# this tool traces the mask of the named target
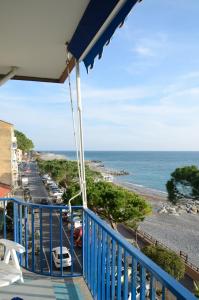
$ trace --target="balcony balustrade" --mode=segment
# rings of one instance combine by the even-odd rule
[[[67,206],[47,205],[42,205],[30,203],[26,203],[16,199],[0,199],[3,204],[3,208],[1,208],[2,219],[1,226],[1,237],[12,239],[22,244],[27,251],[19,256],[20,263],[22,267],[34,273],[56,277],[74,277],[83,276],[84,279],[94,299],[123,299],[127,300],[134,299],[196,299],[190,292],[174,279],[128,242],[119,234],[115,231],[104,221],[90,210],[79,206],[73,206],[70,214]],[[74,237],[76,222],[80,217],[82,221],[82,240],[78,247]],[[54,262],[53,251],[54,247],[60,247],[60,252],[59,256],[60,260],[60,264],[56,267]],[[71,264],[65,265],[65,258],[62,247],[68,247],[71,257]]]

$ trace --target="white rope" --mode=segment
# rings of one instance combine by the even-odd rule
[[[83,135],[82,116],[82,108],[81,93],[80,78],[80,74],[79,61],[76,61],[76,81],[77,101],[77,109],[78,121],[79,145],[80,165],[80,171],[81,181],[82,193],[83,207],[87,207],[87,200],[86,185],[85,170],[84,151]]]
[[[72,93],[71,82],[70,78],[69,63],[69,54],[67,50],[67,69],[68,81],[69,93],[71,109],[72,116],[73,130],[74,137],[75,143],[76,155],[78,171],[79,182],[81,191],[82,191],[81,180],[80,167],[79,154],[77,138],[76,131],[75,118],[74,113],[74,109]]]

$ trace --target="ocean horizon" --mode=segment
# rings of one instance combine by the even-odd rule
[[[150,190],[154,192],[166,193],[166,183],[169,179],[171,174],[176,168],[191,165],[195,165],[199,167],[199,151],[108,151],[89,151],[85,151],[85,160],[97,160],[101,161],[105,168],[116,170],[123,170],[127,171],[130,175],[119,176],[114,179],[120,183],[125,184],[129,187],[136,187]],[[68,159],[72,160],[76,160],[76,152],[71,150],[61,151],[60,150],[54,151],[47,150],[45,151],[39,151],[41,152],[58,154],[63,155]]]

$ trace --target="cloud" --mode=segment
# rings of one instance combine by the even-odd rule
[[[85,145],[86,149],[90,149],[101,150],[105,149],[122,150],[138,150],[142,149],[149,150],[197,150],[199,147],[199,142],[197,136],[199,129],[199,123],[198,119],[199,111],[199,87],[192,82],[192,77],[185,74],[175,78],[172,82],[167,84],[154,86],[146,85],[141,86],[135,85],[130,85],[121,88],[117,87],[103,88],[94,85],[82,84],[83,106],[83,124],[85,132]],[[1,110],[0,111],[0,119],[4,119],[15,124],[18,129],[23,131],[35,141],[36,149],[74,149],[74,143],[70,105],[66,88],[66,86],[58,86],[55,90],[47,89],[37,91],[37,96],[24,94],[21,90],[17,91],[12,89],[1,94],[0,99]]]
[[[141,56],[150,57],[155,55],[152,49],[142,46],[138,46],[136,47],[135,47],[134,51],[139,55]]]

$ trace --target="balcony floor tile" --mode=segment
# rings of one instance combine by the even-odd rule
[[[4,288],[0,288],[0,300],[10,300],[15,297],[19,297],[25,300],[46,300],[44,299],[53,300],[68,300],[72,299],[73,300],[91,300],[92,297],[83,278],[58,279],[51,277],[42,276],[38,275],[25,271],[24,272],[24,284],[18,283],[9,286]]]

